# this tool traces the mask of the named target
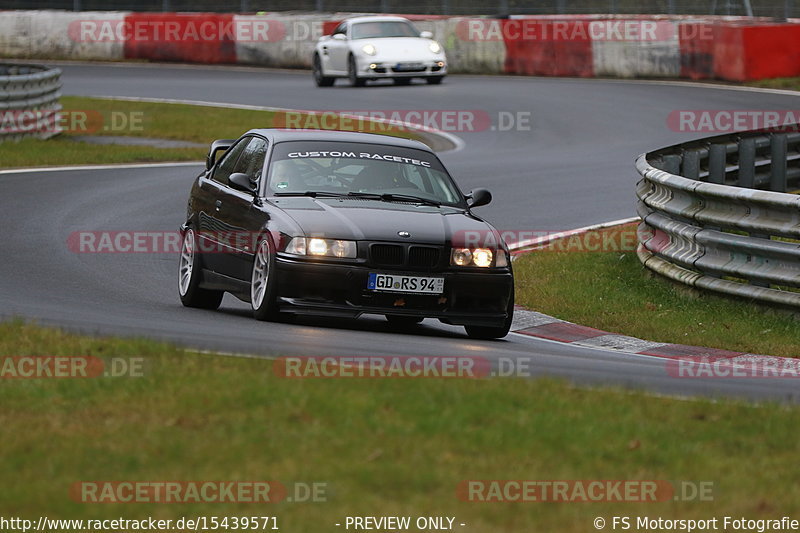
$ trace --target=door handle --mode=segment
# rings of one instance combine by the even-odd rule
[[[216,211],[219,211],[222,205],[222,204],[221,200],[216,200],[215,205]]]

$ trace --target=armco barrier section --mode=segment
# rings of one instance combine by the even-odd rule
[[[61,109],[59,102],[61,84],[60,80],[61,70],[33,65],[0,65],[0,141],[17,140],[27,137],[48,138],[58,133],[58,113]]]
[[[738,81],[800,75],[800,21],[793,19],[781,24],[764,18],[633,15],[514,16],[505,19],[409,15],[421,29],[431,31],[447,50],[450,73],[500,73],[543,76],[676,77]],[[353,13],[269,13],[249,15],[206,13],[152,13],[33,11],[0,11],[0,58],[100,60],[139,59],[217,64],[221,63],[259,65],[282,68],[310,68],[315,41]]]
[[[800,196],[785,192],[800,187],[800,134],[796,125],[789,132],[748,132],[705,139],[663,149],[640,156],[635,164],[642,178],[637,185],[638,211],[642,221],[639,227],[639,258],[646,267],[673,280],[699,289],[718,292],[776,305],[800,307],[800,232]]]

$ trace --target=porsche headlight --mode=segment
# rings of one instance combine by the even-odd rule
[[[429,45],[429,47],[430,51],[436,54],[441,53],[442,49],[441,45],[437,42],[436,41],[432,41]]]
[[[362,51],[366,54],[372,56],[376,55],[377,51],[376,47],[371,44],[367,44],[362,47]]]
[[[495,251],[488,248],[477,248],[473,249],[465,248],[454,248],[451,252],[451,265],[463,267],[478,267],[482,268],[497,267],[508,267],[506,252],[502,249]]]
[[[330,239],[299,237],[293,237],[283,252],[290,254],[306,256],[349,258],[357,258],[357,247],[354,241]]]

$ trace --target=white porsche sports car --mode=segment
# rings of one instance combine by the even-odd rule
[[[316,84],[321,87],[331,87],[337,78],[347,77],[353,86],[363,86],[367,80],[386,78],[393,79],[396,84],[407,84],[414,78],[423,78],[430,84],[440,84],[447,72],[447,62],[443,47],[433,39],[430,32],[421,32],[407,19],[401,17],[379,16],[366,16],[347,19],[340,23],[332,34],[321,37],[315,47],[313,62],[313,73]]]

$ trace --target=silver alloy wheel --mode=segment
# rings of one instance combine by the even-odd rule
[[[253,309],[260,309],[263,303],[268,283],[270,272],[270,262],[268,241],[264,238],[261,242],[255,255],[251,283],[251,300]]]
[[[181,252],[179,268],[179,291],[181,296],[185,296],[189,289],[192,279],[194,256],[194,230],[188,229],[185,233]]]

